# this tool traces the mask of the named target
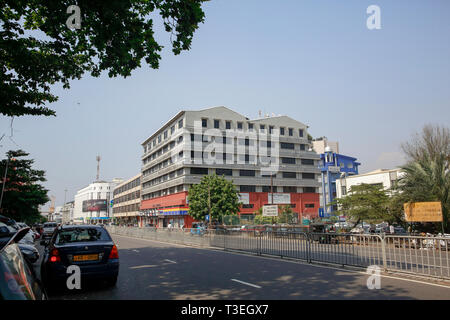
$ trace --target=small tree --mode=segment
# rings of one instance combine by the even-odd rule
[[[41,170],[36,170],[31,167],[35,160],[18,159],[30,155],[22,150],[7,152],[7,159],[0,161],[0,169],[1,179],[0,191],[3,190],[0,213],[17,221],[29,223],[33,223],[41,220],[41,216],[39,212],[39,206],[48,202],[47,191],[39,182],[47,181],[44,176],[45,172]],[[6,171],[6,180],[4,178]]]
[[[286,205],[284,206],[279,206],[279,215],[278,222],[281,223],[285,223],[290,224],[294,223],[295,219],[295,216],[290,205]]]
[[[344,214],[349,217],[351,221],[356,221],[355,226],[361,221],[380,222],[389,218],[389,212],[388,208],[389,204],[389,197],[386,191],[384,190],[382,185],[360,184],[362,185],[357,185],[351,186],[349,193],[345,197],[336,199],[334,203],[338,205],[338,214]]]
[[[201,183],[193,185],[188,191],[189,203],[189,215],[195,219],[203,222],[209,213],[210,221],[216,219],[221,222],[223,216],[235,215],[239,212],[240,206],[238,192],[232,182],[216,175],[207,175],[202,178]]]

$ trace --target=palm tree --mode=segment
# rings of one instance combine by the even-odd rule
[[[425,154],[420,159],[412,160],[402,167],[405,175],[399,179],[399,190],[401,190],[401,196],[405,202],[440,201],[442,205],[444,229],[448,231],[449,225],[449,220],[450,200],[449,196],[450,184],[450,174],[448,156],[442,153],[432,157]]]

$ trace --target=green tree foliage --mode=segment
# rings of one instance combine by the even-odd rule
[[[284,205],[286,206],[279,205],[278,208],[278,213],[279,211],[278,217],[267,217],[262,215],[263,208],[262,207],[255,211],[256,217],[255,215],[254,223],[257,224],[271,224],[275,223],[276,224],[280,223],[287,224],[291,224],[295,223],[297,215],[293,212],[291,207],[288,205]]]
[[[194,32],[204,20],[204,13],[201,8],[202,0],[46,0],[5,0],[0,2],[0,113],[9,116],[36,115],[55,116],[55,111],[46,107],[47,103],[57,101],[58,97],[50,93],[50,86],[59,83],[65,88],[69,88],[69,80],[80,79],[86,72],[97,78],[103,71],[107,71],[110,77],[129,76],[134,69],[140,67],[143,59],[153,69],[159,68],[160,54],[163,48],[154,38],[154,19],[160,16],[172,42],[172,50],[175,55],[190,49]],[[80,8],[81,28],[70,30],[65,23],[71,15],[67,10],[70,5],[76,5]]]
[[[441,201],[444,220],[444,229],[448,232],[450,225],[449,217],[450,207],[450,199],[449,195],[450,187],[450,172],[449,168],[450,156],[450,129],[444,127],[429,125],[425,125],[421,133],[416,133],[412,141],[403,144],[402,147],[407,157],[408,162],[402,168],[404,175],[399,179],[398,186],[399,191],[396,197],[397,205],[397,210],[403,210],[403,202],[412,202]],[[440,224],[434,223],[434,230],[441,230]]]
[[[27,159],[20,159],[29,155],[29,154],[21,150],[7,152],[7,159],[0,161],[0,171],[2,182],[0,190],[4,188],[3,198],[0,210],[0,214],[7,216],[17,221],[29,223],[33,223],[40,220],[39,206],[48,202],[47,190],[38,183],[46,181],[44,176],[45,172],[41,170],[36,170],[31,167],[35,160]],[[9,160],[5,184],[4,178],[6,167]]]
[[[295,214],[294,214],[290,205],[286,205],[284,206],[279,206],[279,210],[278,223],[293,224],[295,221]]]
[[[351,221],[355,221],[357,225],[360,221],[377,222],[386,221],[391,218],[390,214],[389,205],[390,200],[387,191],[383,189],[382,185],[359,184],[361,185],[357,185],[351,186],[347,195],[341,198],[336,199],[334,203],[338,205],[338,214],[345,214]]]
[[[232,182],[216,175],[205,175],[202,179],[200,183],[191,186],[188,193],[189,205],[189,215],[195,219],[200,221],[204,221],[206,215],[210,214],[210,221],[216,220],[221,221],[223,216],[235,215],[239,212],[240,204],[238,196],[238,192]]]

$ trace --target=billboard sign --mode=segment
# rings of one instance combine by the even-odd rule
[[[107,200],[105,199],[99,199],[97,200],[86,200],[82,202],[82,210],[83,212],[100,211],[107,211]]]
[[[278,206],[276,205],[265,205],[264,207],[263,205],[263,210],[262,214],[263,216],[276,217],[278,216]]]
[[[417,202],[413,203],[404,203],[405,220],[408,222],[442,222],[443,220],[442,207],[441,202]]]
[[[291,200],[290,193],[273,193],[273,203],[276,204],[290,204],[291,202]],[[268,202],[271,203],[272,199],[272,193],[268,193]]]

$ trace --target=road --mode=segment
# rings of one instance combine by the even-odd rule
[[[281,300],[306,299],[450,299],[450,287],[399,278],[381,276],[381,289],[368,290],[366,283],[369,276],[361,272],[343,270],[335,268],[289,261],[273,258],[267,258],[207,249],[202,249],[116,235],[111,235],[119,248],[120,266],[119,278],[115,287],[110,288],[96,284],[78,291],[68,291],[49,298],[54,299],[69,299],[86,300],[105,299],[170,300],[174,299],[189,300],[216,299],[251,299],[263,300],[270,299]]]

